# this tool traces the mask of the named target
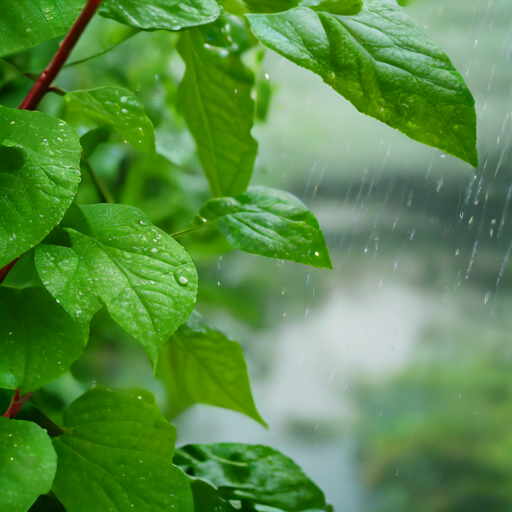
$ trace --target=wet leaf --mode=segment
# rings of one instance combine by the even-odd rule
[[[49,437],[44,430],[34,423],[26,421],[12,420],[0,417],[0,511],[5,512],[26,512],[37,499],[40,494],[46,493],[50,490],[55,474],[57,466],[57,457]]]
[[[254,82],[254,75],[242,62],[238,49],[222,46],[214,46],[214,41],[210,41],[207,30],[195,29],[182,35],[178,47],[180,54],[186,63],[186,71],[178,92],[178,106],[183,115],[196,142],[200,161],[210,184],[213,194],[217,196],[232,195],[242,192],[246,189],[251,177],[257,152],[257,143],[251,135],[255,108],[251,93]],[[216,27],[208,27],[208,31],[214,31]]]
[[[194,312],[185,324],[177,330],[163,349],[157,368],[157,374],[165,383],[172,417],[194,404],[203,403],[237,411],[247,415],[265,426],[266,424],[259,414],[254,403],[242,349],[236,342],[230,340],[222,333],[208,325],[200,315]]]
[[[154,366],[162,347],[173,332],[185,321],[193,310],[197,289],[197,274],[190,256],[173,238],[154,226],[144,214],[135,208],[123,205],[102,204],[77,207],[82,216],[82,222],[66,228],[72,243],[72,248],[46,245],[41,245],[37,248],[35,257],[36,267],[45,285],[53,295],[75,319],[88,323],[96,311],[105,303],[113,319],[143,344]]]
[[[248,13],[276,13],[288,10],[298,6],[301,0],[220,0],[220,3],[227,11],[237,15]]]
[[[34,391],[63,374],[82,353],[88,339],[88,326],[77,323],[71,317],[46,289],[40,287],[26,288],[19,291],[2,285],[0,292],[0,387],[10,389],[21,388],[22,392]]]
[[[172,465],[176,435],[176,428],[166,421],[155,406],[133,396],[98,386],[73,402],[64,412],[64,434],[53,441],[58,458],[58,470],[52,490],[69,512],[103,511],[116,512],[140,511],[145,512],[193,512],[193,501],[187,478],[180,469]]]
[[[226,238],[232,246],[242,251],[272,258],[289,260],[314,266],[320,268],[332,268],[331,262],[325,240],[316,218],[298,198],[284,191],[262,187],[251,187],[243,194],[230,198],[216,198],[207,202],[200,210],[198,224],[205,222],[212,223]]]
[[[274,15],[248,15],[252,29],[262,43],[297,64],[318,74],[339,93],[347,99],[361,112],[381,121],[424,144],[438,148],[475,166],[479,165],[476,147],[476,117],[473,97],[446,54],[423,33],[416,28],[414,23],[393,0],[367,0],[357,16],[338,16],[301,7],[285,13]]]
[[[0,269],[42,240],[59,222],[70,205],[77,190],[80,179],[79,165],[81,152],[78,135],[74,129],[60,120],[42,113],[11,109],[0,106],[0,161],[2,165],[0,169]]]
[[[0,2],[0,56],[5,55],[26,49],[62,35],[68,31],[80,13],[85,4],[85,0],[24,0],[22,1],[6,1]]]
[[[191,444],[177,450],[174,461],[190,475],[201,478],[218,488],[220,497],[233,500],[249,499],[257,503],[285,510],[289,512],[296,512],[314,509],[323,509],[325,505],[325,498],[322,492],[303,472],[292,460],[276,450],[266,446],[231,443],[221,443],[217,444]]]
[[[104,87],[85,91],[74,91],[66,94],[65,99],[68,110],[72,112],[78,112],[94,121],[99,127],[109,125],[118,132],[124,139],[135,147],[150,154],[155,154],[155,139],[153,126],[145,111],[143,106],[134,94],[128,90],[116,87]]]
[[[213,22],[221,13],[215,0],[153,0],[149,2],[142,2],[138,0],[124,0],[120,2],[116,0],[104,0],[100,9],[101,15],[127,25],[144,30],[165,30],[176,31]]]

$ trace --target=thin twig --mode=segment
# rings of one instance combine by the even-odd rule
[[[106,186],[101,179],[97,176],[92,167],[88,161],[82,161],[82,165],[86,168],[99,193],[102,198],[103,202],[108,203],[115,203],[115,200]]]
[[[13,419],[19,412],[22,408],[25,403],[29,400],[33,393],[34,392],[29,392],[21,396],[20,395],[20,391],[18,387],[15,391],[14,395],[11,400],[11,402],[6,412],[3,416],[4,418]]]
[[[211,222],[206,222],[201,225],[200,225],[190,228],[180,231],[171,235],[174,238],[176,238],[183,235],[205,228],[211,224],[213,223]]]

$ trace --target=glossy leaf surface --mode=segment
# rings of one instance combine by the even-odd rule
[[[0,269],[42,240],[61,219],[72,201],[77,190],[80,179],[79,163],[81,150],[78,135],[74,129],[60,120],[42,113],[10,109],[0,106]]]
[[[7,419],[0,416],[0,511],[5,512],[26,512],[36,500],[40,494],[46,493],[50,490],[55,474],[57,466],[57,457],[49,437],[43,429],[31,422]]]
[[[88,326],[77,323],[71,317],[46,289],[39,287],[28,288],[20,290],[2,286],[0,292],[0,387],[10,389],[20,387],[23,393],[35,390],[63,374],[82,353],[88,338]]]
[[[70,405],[64,413],[64,434],[53,441],[58,457],[58,470],[52,490],[69,512],[88,512],[93,511],[126,512],[135,510],[142,512],[193,512],[192,496],[186,476],[172,464],[176,434],[175,427],[167,422],[155,406],[133,396],[98,386],[85,394]]]
[[[248,15],[252,29],[262,43],[299,65],[315,72],[363,113],[381,121],[422,143],[438,148],[475,166],[479,165],[476,147],[476,117],[473,97],[446,54],[420,30],[394,0],[368,0],[357,16],[338,16],[301,7],[278,15]]]
[[[118,22],[143,30],[165,30],[176,31],[213,22],[221,13],[215,0],[154,0],[150,1],[130,0],[124,0],[120,3],[116,0],[104,0],[100,9],[100,14],[105,17],[110,18]]]
[[[251,134],[255,108],[251,93],[254,82],[254,75],[243,63],[238,49],[224,37],[212,38],[219,34],[218,26],[211,26],[204,29],[194,29],[183,35],[180,40],[178,49],[186,65],[186,71],[178,92],[178,106],[183,115],[196,142],[200,161],[210,184],[213,194],[217,196],[232,195],[242,192],[247,188],[252,174],[257,151],[257,144]]]
[[[25,0],[21,1],[0,1],[0,56],[20,51],[65,34],[73,24],[85,4],[85,0]]]
[[[176,451],[175,463],[182,467],[190,475],[204,479],[217,487],[222,497],[235,500],[246,498],[258,503],[293,512],[325,508],[325,498],[322,492],[303,472],[292,460],[274,449],[260,445],[250,445],[234,443],[220,443],[218,444],[202,444],[188,445]]]
[[[190,480],[190,484],[193,496],[195,511],[208,512],[234,512],[237,510],[226,500],[221,499],[217,489],[203,480],[191,478]]]
[[[157,368],[157,374],[166,385],[171,412],[173,416],[197,402],[234,410],[243,413],[266,426],[255,406],[242,350],[237,343],[228,339],[224,334],[213,328],[197,313],[192,313],[186,324],[180,327],[163,349]]]
[[[230,198],[217,198],[209,201],[200,209],[199,217],[205,220],[197,222],[211,222],[225,236],[232,246],[242,251],[272,258],[289,260],[314,266],[320,268],[332,268],[325,240],[316,218],[298,198],[284,191],[262,187],[251,187],[243,194]]]
[[[251,13],[276,13],[288,10],[298,6],[300,0],[224,0],[220,0],[221,5],[229,12],[240,15],[240,14]]]
[[[88,323],[101,304],[105,303],[112,317],[128,332],[142,343],[155,366],[161,348],[168,338],[188,317],[193,310],[197,289],[197,274],[190,256],[174,239],[154,226],[140,210],[122,205],[101,204],[78,207],[83,221],[67,229],[73,248],[45,245],[37,247],[35,258],[36,266],[44,283],[53,295],[74,318]]]
[[[133,93],[127,90],[115,87],[103,87],[86,91],[74,91],[66,94],[65,99],[68,110],[77,112],[90,118],[99,126],[110,126],[117,131],[124,139],[135,147],[153,155],[155,151],[155,139],[153,125],[147,116],[143,106]]]

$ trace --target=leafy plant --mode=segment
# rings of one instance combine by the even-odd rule
[[[268,447],[235,444],[191,445],[175,450],[176,430],[157,408],[150,393],[114,391],[96,384],[59,415],[43,399],[45,386],[67,372],[87,345],[91,320],[104,305],[115,322],[143,346],[168,392],[170,417],[199,402],[239,411],[266,426],[255,405],[241,348],[194,311],[199,281],[192,258],[176,238],[205,229],[193,242],[206,251],[223,243],[245,252],[325,268],[332,268],[324,236],[315,217],[300,200],[285,191],[249,186],[259,146],[251,133],[256,117],[264,120],[271,91],[259,68],[265,46],[319,75],[359,110],[418,140],[478,166],[475,110],[472,95],[444,52],[420,32],[394,0],[278,0],[274,1],[224,0],[149,1],[79,0],[26,0],[23,4],[4,2],[0,5],[0,49],[3,84],[29,74],[18,55],[30,55],[36,45],[67,34],[45,71],[38,78],[18,109],[0,107],[0,386],[15,393],[0,425],[0,509],[4,512],[38,510],[181,511],[328,510],[324,495],[290,459]],[[68,92],[52,84],[95,12],[128,27],[105,52],[142,31],[178,32],[168,42],[179,54],[187,67],[177,91],[170,86],[165,109],[146,113],[143,96],[134,91],[112,85]],[[181,222],[191,207],[188,203],[163,202],[167,209],[148,217],[142,210],[137,191],[147,177],[179,189],[177,175],[161,170],[160,157],[182,167],[197,157],[214,196],[198,209],[188,228],[170,235],[162,218],[170,216]],[[92,162],[104,144],[115,145],[117,137],[146,155],[132,158],[140,172],[129,177],[135,183],[128,194],[97,175]],[[62,97],[55,116],[35,110],[49,91]],[[36,390],[32,402],[38,412],[28,420],[13,420]],[[123,145],[119,159],[130,151]]]

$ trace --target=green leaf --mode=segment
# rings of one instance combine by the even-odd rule
[[[99,12],[103,16],[124,24],[143,30],[163,30],[176,31],[213,22],[221,13],[215,0],[153,0],[149,1],[131,0],[125,0],[121,3],[116,0],[104,0]]]
[[[20,387],[23,393],[37,389],[62,375],[81,354],[88,340],[88,327],[75,322],[71,317],[55,300],[47,290],[41,287],[28,288],[17,290],[3,286],[0,289],[0,359],[0,387],[11,389]]]
[[[238,15],[250,13],[269,14],[274,14],[290,10],[300,5],[310,7],[314,9],[343,15],[353,14],[357,14],[360,10],[363,4],[362,0],[265,0],[219,0],[219,2],[227,11]]]
[[[189,318],[186,324],[180,327],[164,348],[157,367],[157,374],[166,384],[172,417],[194,404],[199,403],[212,405],[240,412],[252,418],[266,427],[266,424],[257,411],[252,395],[246,366],[242,350],[236,342],[231,341],[222,333],[207,324],[199,314],[194,312]]]
[[[186,64],[186,71],[178,92],[178,107],[185,118],[197,145],[199,158],[214,195],[219,196],[236,194],[244,191],[249,183],[254,166],[257,150],[257,143],[251,135],[255,108],[251,93],[255,81],[253,73],[243,64],[236,44],[210,39],[209,33],[218,31],[217,24],[203,29],[194,29],[182,35],[178,47],[179,52]]]
[[[98,386],[73,402],[64,413],[64,434],[53,441],[58,457],[58,468],[52,490],[68,512],[126,512],[130,511],[145,512],[193,512],[193,501],[187,478],[180,469],[172,464],[176,434],[176,428],[166,421],[155,406],[135,397]]]
[[[113,319],[142,343],[154,366],[162,347],[169,337],[188,317],[193,310],[197,289],[197,274],[190,256],[173,238],[154,226],[140,210],[125,205],[100,204],[77,207],[82,216],[82,222],[66,228],[72,243],[72,248],[44,245],[38,246],[35,256],[36,267],[45,285],[73,318],[88,323],[96,311],[105,303]]]
[[[316,11],[321,11],[339,15],[353,15],[359,13],[363,5],[363,0],[302,0],[301,6],[306,6]]]
[[[91,119],[99,126],[108,125],[117,130],[124,139],[135,147],[152,155],[155,151],[155,139],[153,126],[145,111],[143,106],[134,94],[128,90],[116,87],[103,87],[86,91],[75,91],[66,94],[64,99],[70,112],[79,113]]]
[[[81,152],[78,135],[74,129],[60,120],[42,113],[7,108],[0,106],[0,161],[2,165],[0,172],[0,269],[42,240],[60,221],[70,205],[77,190],[80,179],[79,165]]]
[[[227,501],[220,498],[217,489],[201,479],[190,478],[190,485],[193,496],[194,504],[194,510],[202,512],[236,512],[236,509]]]
[[[464,81],[444,52],[424,34],[416,28],[414,23],[393,0],[367,0],[358,16],[338,16],[301,7],[285,13],[273,15],[247,15],[254,33],[262,43],[293,62],[318,74],[339,93],[352,103],[359,111],[383,122],[421,143],[438,148],[475,166],[479,165],[476,144],[476,117],[473,98]]]
[[[67,33],[85,5],[85,0],[24,0],[20,2],[0,1],[0,56],[23,50]]]
[[[174,461],[190,475],[204,479],[218,488],[220,497],[234,500],[249,499],[257,503],[293,512],[315,509],[323,509],[325,505],[325,498],[322,492],[303,472],[292,460],[276,450],[262,445],[250,445],[234,443],[221,443],[217,444],[199,444],[189,445],[177,450]]]
[[[209,201],[201,208],[198,222],[211,222],[227,239],[232,246],[242,251],[272,258],[289,260],[310,265],[319,268],[332,268],[331,262],[325,240],[316,218],[298,198],[284,191],[257,186],[249,188],[246,193],[230,198],[216,198]]]
[[[220,0],[220,3],[227,11],[238,15],[248,13],[277,13],[291,9],[299,5],[300,0]]]
[[[30,422],[0,418],[0,511],[5,512],[26,512],[36,500],[40,494],[46,493],[50,490],[55,474],[57,466],[57,457],[50,439],[44,430],[34,423]]]
[[[113,130],[111,126],[105,125],[86,132],[85,134],[80,137],[80,142],[82,149],[82,160],[88,160],[92,156],[98,147],[100,145],[108,141]]]

